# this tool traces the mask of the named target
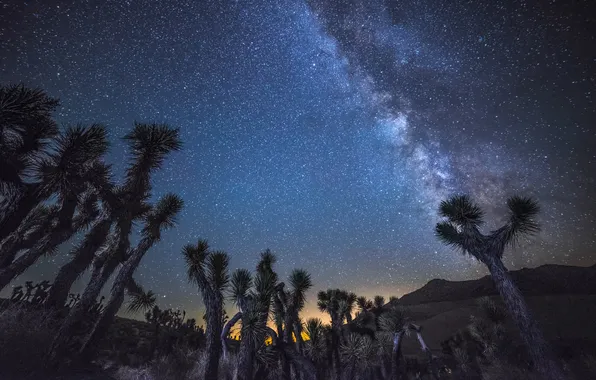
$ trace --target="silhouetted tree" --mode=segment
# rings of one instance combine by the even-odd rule
[[[436,235],[444,243],[472,256],[487,266],[496,287],[503,300],[527,347],[534,363],[535,368],[546,379],[558,380],[566,378],[548,343],[541,332],[522,295],[502,261],[502,257],[506,247],[515,243],[521,236],[533,234],[540,230],[535,218],[539,211],[539,206],[533,199],[516,196],[509,198],[507,202],[509,214],[506,224],[488,234],[483,234],[480,230],[484,214],[480,207],[472,201],[469,197],[465,196],[455,196],[441,203],[439,209],[439,215],[447,220],[436,224]]]
[[[98,200],[91,194],[83,195],[89,188],[89,179],[97,167],[96,162],[105,152],[108,146],[105,128],[99,125],[93,125],[89,128],[77,127],[69,127],[54,140],[53,151],[43,159],[39,159],[35,171],[39,180],[36,184],[38,196],[32,204],[27,206],[27,214],[50,195],[56,194],[58,198],[59,209],[47,234],[38,242],[8,265],[0,270],[0,289],[6,286],[11,280],[37,261],[42,255],[55,250],[57,246],[66,241],[97,216],[94,204]],[[15,246],[10,249],[3,247],[1,262],[6,263],[10,257],[15,257],[18,250]],[[74,218],[77,207],[79,208],[79,218]]]
[[[226,325],[225,330],[229,331],[237,321],[241,321],[242,325],[240,332],[241,339],[238,357],[238,380],[252,380],[256,355],[258,349],[264,342],[267,331],[267,321],[273,296],[275,292],[277,277],[272,268],[276,257],[267,249],[261,256],[254,279],[249,270],[241,269],[236,270],[231,276],[230,296],[240,310]],[[275,333],[276,341],[280,338]]]
[[[391,360],[391,371],[390,380],[397,380],[401,379],[399,366],[401,354],[401,345],[403,336],[407,329],[405,316],[400,308],[393,306],[379,316],[379,325],[382,331],[390,335],[392,339],[393,344]]]
[[[222,327],[221,321],[223,312],[224,292],[228,285],[229,279],[228,271],[229,259],[228,255],[224,252],[219,251],[213,252],[209,250],[209,246],[205,240],[199,240],[195,246],[191,244],[184,247],[183,254],[186,261],[188,280],[197,286],[202,296],[207,315],[206,338],[206,347],[207,359],[204,376],[205,380],[217,380],[219,361],[222,349],[220,338]]]
[[[141,233],[142,239],[135,248],[130,251],[125,261],[119,271],[115,279],[108,302],[100,317],[87,337],[81,349],[81,354],[87,358],[99,341],[106,333],[116,314],[124,301],[124,295],[125,291],[133,281],[132,277],[139,264],[144,256],[155,243],[161,240],[161,235],[163,230],[171,228],[176,224],[176,217],[183,207],[183,202],[176,194],[167,194],[158,201],[146,218],[146,223]],[[141,301],[138,297],[136,301]]]
[[[321,380],[324,378],[325,372],[325,361],[328,349],[326,342],[326,329],[320,318],[309,318],[305,324],[305,332],[309,339],[305,343],[305,355],[312,361],[316,368],[316,377]]]
[[[317,296],[318,300],[317,304],[320,311],[328,313],[331,319],[332,333],[332,339],[331,343],[333,355],[333,363],[335,378],[337,380],[341,380],[341,376],[342,370],[340,353],[339,349],[341,341],[342,331],[342,327],[344,316],[339,306],[346,301],[349,296],[348,292],[338,289],[329,289],[326,291],[320,291]]]
[[[115,220],[114,233],[109,237],[104,250],[85,257],[93,263],[92,275],[79,302],[71,308],[68,315],[64,320],[53,342],[47,360],[47,365],[52,366],[57,365],[68,350],[70,340],[74,337],[87,331],[78,331],[87,312],[94,303],[103,287],[120,263],[124,261],[130,246],[129,236],[135,220],[145,217],[151,209],[146,201],[150,195],[151,186],[150,179],[153,172],[161,167],[167,155],[171,152],[180,149],[179,129],[173,129],[166,125],[154,124],[143,124],[135,123],[133,130],[123,138],[130,147],[131,161],[126,169],[124,185],[118,192],[122,207],[116,210],[112,206],[112,211],[117,213]],[[69,268],[74,272],[81,270],[82,265]],[[97,186],[102,188],[103,179]]]
[[[59,101],[48,96],[43,90],[27,88],[21,84],[11,86],[0,86],[0,168],[0,191],[4,196],[3,212],[0,216],[0,243],[17,229],[30,212],[43,200],[49,198],[52,194],[47,192],[49,189],[37,180],[30,181],[37,174],[38,160],[47,160],[47,147],[58,134],[58,127],[51,114],[59,106]]]

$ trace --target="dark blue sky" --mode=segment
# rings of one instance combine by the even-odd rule
[[[201,307],[196,291],[186,284],[180,248],[202,237],[232,256],[232,267],[254,267],[259,251],[269,247],[279,256],[278,271],[284,276],[297,266],[310,270],[315,284],[308,307],[312,314],[316,291],[336,286],[367,295],[402,295],[434,278],[465,279],[485,274],[481,266],[441,246],[432,235],[439,201],[454,193],[469,192],[487,209],[490,222],[500,221],[506,196],[515,192],[536,196],[543,206],[543,232],[506,255],[506,263],[511,269],[548,263],[594,264],[596,143],[594,96],[596,65],[594,21],[587,18],[588,2],[576,1],[574,6],[534,1],[326,1],[322,0],[230,1],[0,1],[0,82],[40,86],[63,102],[57,117],[63,123],[106,123],[115,142],[107,158],[119,173],[127,153],[119,140],[135,120],[163,122],[180,127],[186,147],[167,161],[166,168],[155,175],[155,196],[174,190],[186,200],[177,228],[165,234],[163,241],[146,256],[136,278],[161,296],[161,305],[197,310]],[[50,278],[65,258],[61,255],[41,262],[18,280]]]

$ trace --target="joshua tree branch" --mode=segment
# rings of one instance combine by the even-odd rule
[[[228,351],[227,342],[227,338],[229,334],[231,329],[242,317],[242,313],[238,312],[226,323],[223,329],[221,335],[220,339],[221,338],[223,354],[223,358],[227,360]]]

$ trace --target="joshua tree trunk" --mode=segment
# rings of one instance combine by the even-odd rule
[[[294,332],[296,339],[297,347],[299,354],[303,354],[304,350],[303,346],[304,342],[302,338],[302,326],[299,320],[296,315],[293,322],[294,322]]]
[[[49,352],[46,365],[52,367],[56,366],[67,352],[69,340],[76,336],[81,334],[80,328],[85,315],[95,303],[103,287],[120,262],[113,257],[105,262],[103,266],[94,268],[90,279],[79,302],[72,307],[68,315],[65,319],[55,337]]]
[[[238,358],[238,373],[237,380],[253,380],[254,364],[254,357],[255,351],[254,342],[249,338],[243,338],[241,342]]]
[[[413,329],[416,333],[417,339],[423,352],[426,354],[429,362],[429,370],[433,378],[438,379],[439,377],[438,371],[435,365],[434,358],[430,349],[426,344],[422,336],[422,327],[414,324],[410,324],[410,329]]]
[[[313,362],[293,349],[293,346],[284,345],[283,348],[285,355],[303,377],[304,380],[316,380],[317,375],[317,371],[316,367]]]
[[[283,293],[283,288],[280,289],[282,290],[278,290],[275,297],[273,297],[274,305],[274,313],[277,313],[278,316],[283,316],[283,313],[284,307],[280,298],[281,297],[286,297],[282,294],[279,293]],[[275,319],[277,336],[281,339],[283,339],[283,317],[279,317]]]
[[[290,310],[286,310],[284,317],[284,328],[282,329],[283,333],[283,337],[283,342],[282,346],[285,347],[290,346],[294,344],[292,337],[293,330],[292,325],[292,320]],[[281,355],[282,372],[283,380],[291,380],[291,369],[290,362],[285,353]]]
[[[144,255],[155,242],[153,238],[147,238],[142,240],[123,265],[119,271],[115,279],[113,284],[110,298],[105,308],[89,334],[83,344],[80,351],[81,355],[85,360],[89,359],[94,350],[106,333],[114,319],[124,300],[124,295],[127,284],[131,282],[133,274]]]
[[[95,324],[85,340],[79,352],[80,357],[86,362],[90,360],[98,347],[101,340],[106,334],[110,326],[114,320],[116,314],[124,302],[124,290],[120,291],[113,290],[109,301],[98,320]]]
[[[110,229],[112,223],[112,219],[106,218],[98,221],[86,235],[83,241],[73,254],[72,260],[62,266],[59,271],[51,287],[47,298],[43,305],[50,307],[59,308],[65,305],[70,289],[73,284],[79,277],[92,263],[97,251],[105,241]]]
[[[223,358],[226,359],[228,354],[227,339],[228,336],[232,327],[242,318],[242,313],[238,312],[227,322],[222,331],[221,335],[221,339]]]
[[[204,299],[207,310],[206,311],[207,316],[206,337],[206,345],[207,361],[205,369],[205,380],[218,380],[218,373],[219,361],[222,347],[220,338],[222,330],[221,322],[222,316],[223,300],[213,294],[208,294]]]
[[[286,344],[287,345],[291,345],[294,343],[293,338],[293,325],[292,316],[289,311],[287,311],[284,320],[284,328],[283,330],[284,334],[283,339]]]
[[[521,337],[525,344],[533,361],[534,366],[544,379],[559,380],[567,378],[559,364],[549,344],[541,332],[526,303],[523,296],[513,281],[508,271],[499,258],[492,255],[487,255],[482,257],[482,261],[487,265],[494,283],[507,308],[510,316],[520,332]]]
[[[391,380],[399,380],[401,377],[399,365],[401,353],[401,344],[404,330],[394,333],[393,344],[392,354],[391,367]]]
[[[339,321],[339,317],[336,315],[334,319],[332,316],[332,351],[334,372],[336,380],[341,380],[341,374],[342,372],[340,355],[339,348],[340,343],[341,327],[341,321]]]

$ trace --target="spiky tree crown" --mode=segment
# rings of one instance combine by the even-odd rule
[[[186,263],[188,281],[202,287],[206,278],[205,273],[205,262],[209,252],[209,246],[206,240],[199,240],[196,245],[189,244],[184,247],[182,252]]]
[[[373,300],[374,306],[377,310],[378,309],[382,308],[385,303],[385,301],[384,297],[380,295],[376,295]]]
[[[176,217],[182,209],[184,202],[180,197],[172,193],[168,193],[162,197],[148,214],[146,218],[146,223],[143,229],[142,234],[147,237],[150,237],[157,240],[161,239],[161,230],[174,227],[176,223]]]
[[[95,161],[99,159],[108,149],[107,133],[105,127],[97,123],[87,128],[80,126],[66,128],[55,140],[53,147],[53,152],[46,156],[37,158],[33,167],[40,183],[39,191],[43,194],[51,194],[57,190],[61,196],[68,194],[77,195],[82,191],[86,178],[86,173]]]
[[[196,245],[189,244],[184,247],[182,251],[187,267],[187,276],[190,283],[197,285],[201,292],[202,292],[215,300],[220,298],[223,303],[223,291],[227,288],[230,278],[228,271],[229,265],[229,256],[223,251],[211,251],[206,240],[199,240]]]
[[[51,115],[60,102],[50,97],[43,90],[27,88],[22,85],[0,86],[0,165],[2,169],[0,173],[0,191],[5,195],[12,195],[14,191],[20,190],[25,183],[25,179],[36,175],[32,166],[36,161],[47,156],[46,148],[50,145],[52,140],[58,133],[58,128]]]
[[[382,330],[389,333],[395,333],[400,332],[405,330],[406,326],[406,319],[404,314],[401,308],[397,307],[392,307],[380,315],[379,320],[379,325]]]
[[[131,161],[127,169],[125,177],[126,187],[135,192],[143,193],[150,188],[150,173],[155,170],[161,168],[166,157],[170,152],[181,150],[182,144],[179,134],[179,129],[163,124],[144,124],[135,122],[133,130],[122,138],[128,143]]]
[[[439,210],[439,215],[447,219],[436,224],[435,233],[439,240],[447,245],[474,256],[481,254],[493,254],[501,257],[506,246],[514,244],[522,236],[536,234],[539,230],[539,225],[535,218],[540,210],[536,201],[529,197],[512,196],[507,200],[508,214],[506,224],[486,235],[482,235],[477,229],[483,222],[483,213],[479,206],[472,201],[469,196],[455,196],[441,203]],[[490,243],[490,251],[484,248]]]
[[[312,286],[312,280],[310,274],[306,270],[300,269],[296,269],[291,272],[289,278],[289,282],[291,289],[291,295],[292,293],[294,307],[298,310],[301,310],[304,306],[306,298],[306,293]]]
[[[238,269],[232,273],[230,282],[231,284],[229,294],[230,292],[230,297],[234,302],[238,306],[242,308],[244,301],[248,295],[248,292],[252,286],[252,276],[250,272],[246,269]]]

